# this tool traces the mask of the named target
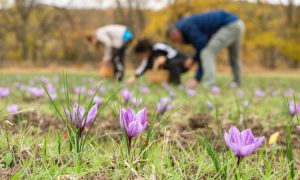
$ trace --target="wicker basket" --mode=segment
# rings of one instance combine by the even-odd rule
[[[101,66],[99,72],[100,78],[113,79],[114,77],[114,72],[112,67],[111,66],[107,67]]]
[[[160,70],[151,70],[147,71],[146,76],[149,81],[149,82],[159,84],[163,83],[168,81],[169,77],[169,72],[166,70],[158,69]]]

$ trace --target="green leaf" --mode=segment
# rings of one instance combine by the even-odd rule
[[[11,153],[7,153],[3,158],[2,161],[5,162],[6,167],[8,167],[12,164],[13,160],[13,155]]]

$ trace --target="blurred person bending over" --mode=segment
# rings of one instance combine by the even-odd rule
[[[186,72],[188,69],[186,63],[193,60],[190,59],[184,54],[180,52],[175,48],[163,42],[159,42],[153,43],[147,39],[141,39],[137,44],[134,49],[135,52],[138,56],[141,61],[140,65],[137,69],[135,75],[130,77],[128,81],[129,83],[133,83],[149,69],[156,69],[160,68],[160,67],[169,71],[169,82],[175,84],[181,84],[181,74]]]
[[[241,65],[240,60],[241,52],[241,40],[245,27],[243,21],[233,14],[222,10],[218,10],[200,14],[196,14],[179,20],[173,25],[168,28],[167,33],[168,39],[175,43],[192,44],[196,52],[193,60],[199,65],[194,79],[189,81],[188,85],[194,87],[202,80],[202,84],[207,87],[214,85],[216,81],[216,57],[222,48],[227,48],[229,52],[229,59],[235,82],[240,85],[241,83]]]
[[[112,64],[114,70],[114,74],[115,76],[118,80],[122,80],[124,75],[124,61],[126,50],[133,38],[133,35],[129,29],[125,26],[124,25],[112,24],[113,25],[108,25],[98,28],[94,34],[87,37],[88,42],[94,46],[95,48],[99,48],[99,47],[101,43],[104,47],[104,55],[102,61],[104,67],[109,68],[110,64]]]

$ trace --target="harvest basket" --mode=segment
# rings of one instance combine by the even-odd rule
[[[146,74],[146,78],[147,78],[149,82],[159,84],[163,83],[168,81],[169,77],[169,72],[166,70],[158,69],[160,70],[149,70]]]

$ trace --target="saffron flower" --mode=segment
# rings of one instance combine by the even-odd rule
[[[238,83],[236,82],[231,82],[230,85],[231,88],[233,89],[238,87]]]
[[[79,132],[80,136],[83,131],[84,128],[93,122],[96,117],[97,113],[97,105],[94,105],[89,111],[85,117],[85,109],[77,104],[76,102],[73,107],[72,116],[71,113],[68,109],[65,109],[66,117],[67,115],[68,120],[72,122],[72,124],[74,124],[76,128],[80,130]]]
[[[120,110],[119,117],[121,129],[124,131],[125,129],[128,139],[130,140],[134,137],[138,136],[140,134],[147,128],[148,124],[147,117],[147,113],[146,108],[144,108],[138,112],[136,114],[132,109],[128,108],[127,110],[122,108]]]
[[[284,94],[285,97],[290,97],[294,96],[294,89],[293,88],[289,88]]]
[[[53,84],[48,83],[47,86],[47,90],[51,98],[51,99],[55,99],[57,96],[55,88],[51,85]]]
[[[3,98],[9,95],[10,93],[10,89],[9,88],[1,87],[0,88],[0,98]]]
[[[136,107],[140,106],[142,104],[143,100],[144,99],[140,98],[135,97],[131,99],[131,103]]]
[[[265,138],[263,137],[259,137],[255,138],[252,133],[250,129],[243,130],[241,133],[236,127],[231,127],[229,131],[229,133],[225,132],[224,131],[224,136],[226,143],[235,154],[237,157],[241,158],[249,155],[255,151],[255,150],[261,146]]]
[[[187,89],[186,91],[187,95],[191,97],[197,95],[197,91],[193,89]]]
[[[296,103],[293,101],[291,102],[289,102],[289,112],[291,116],[296,116],[299,112],[300,114],[300,104]]]
[[[249,101],[246,100],[242,102],[243,107],[245,107],[245,108],[249,106]]]
[[[150,92],[149,88],[146,86],[142,86],[141,88],[140,86],[140,91],[142,94],[146,94]]]
[[[216,94],[220,93],[221,90],[220,89],[218,86],[214,86],[211,88],[211,92],[214,94]]]
[[[129,102],[133,95],[133,93],[127,89],[123,89],[121,93],[123,100],[124,103],[128,103]]]
[[[256,97],[264,97],[265,96],[265,92],[260,89],[256,89],[254,94],[255,94]]]
[[[78,86],[74,88],[74,90],[75,94],[85,94],[87,90],[85,86]]]
[[[157,107],[157,112],[161,114],[163,114],[167,111],[171,109],[172,98],[171,100],[171,98],[165,97],[166,98],[161,98],[159,102],[156,107]]]
[[[214,106],[212,102],[208,100],[206,104],[207,104],[208,109],[212,111],[213,109],[214,111]]]
[[[7,108],[7,112],[12,114],[15,115],[18,111],[18,106],[15,104],[11,104],[13,105],[9,105]]]
[[[28,93],[35,97],[42,97],[44,94],[44,89],[41,87],[29,87],[27,90]]]
[[[103,104],[103,98],[99,97],[100,96],[95,96],[93,100],[94,103],[99,106],[99,105]]]

